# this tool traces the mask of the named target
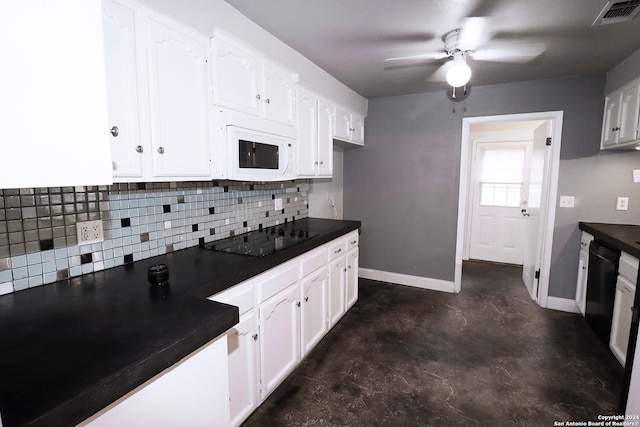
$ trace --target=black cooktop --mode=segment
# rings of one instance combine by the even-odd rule
[[[281,226],[274,226],[255,231],[248,232],[243,234],[204,244],[205,249],[236,254],[258,257],[263,257],[298,244],[318,235],[316,234],[311,234],[307,231],[302,229],[288,228]]]

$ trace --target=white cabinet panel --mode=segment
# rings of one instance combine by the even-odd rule
[[[347,310],[354,305],[358,298],[358,275],[359,253],[358,247],[348,250],[346,257],[347,261],[346,282],[346,308]]]
[[[299,360],[299,291],[297,282],[258,306],[259,342],[260,350],[261,398],[265,399],[297,364]]]
[[[340,318],[344,315],[345,311],[346,278],[346,260],[343,254],[329,263],[329,321],[331,326],[335,325]]]
[[[138,67],[137,58],[139,54],[136,44],[136,33],[138,29],[135,10],[126,4],[108,0],[103,0],[103,21],[105,37],[105,49],[109,119],[109,125],[112,130],[110,137],[114,176],[139,178],[143,178],[143,153],[148,135],[141,132],[140,123],[140,110],[139,99],[143,99],[146,92],[140,93],[141,89],[139,82],[141,71]]]
[[[258,60],[255,56],[224,38],[217,35],[214,39],[214,71],[213,82],[214,103],[224,107],[258,116],[260,104],[259,81],[259,65]]]
[[[318,343],[327,332],[328,328],[327,315],[327,272],[326,268],[321,268],[311,275],[301,280],[300,286],[301,296],[301,354],[304,356]]]
[[[262,67],[263,91],[263,98],[264,118],[276,122],[292,126],[295,124],[295,106],[294,102],[295,96],[295,92],[293,86],[293,79],[289,73],[267,63],[263,63]]]
[[[628,148],[637,145],[639,141],[640,105],[640,79],[637,79],[620,89],[608,95],[605,100],[605,106],[601,142],[601,149],[614,148]]]
[[[230,408],[231,426],[238,426],[251,414],[258,404],[258,392],[257,351],[257,337],[254,312],[252,310],[240,318],[240,322],[227,332],[228,346],[229,380]]]
[[[318,162],[317,177],[333,177],[333,139],[335,115],[335,107],[329,102],[319,99],[318,102],[318,121],[317,144],[318,144],[317,155]]]
[[[364,117],[352,112],[351,119],[352,142],[362,145],[364,144]]]
[[[336,106],[335,109],[335,117],[334,138],[340,139],[346,141],[351,141],[351,113],[343,108]]]
[[[148,21],[148,30],[147,47],[149,70],[151,140],[152,140],[154,175],[160,177],[206,177],[210,176],[209,155],[209,139],[207,85],[207,68],[208,38],[188,29],[155,17],[150,17]]]
[[[104,0],[105,53],[109,61],[106,68],[108,79],[110,128],[118,127],[118,134],[111,136],[114,180],[120,182],[186,180],[211,177],[210,154],[208,81],[207,62],[209,51],[209,39],[185,26],[139,4],[122,0]]]
[[[223,335],[190,355],[81,424],[92,427],[133,426],[173,427],[178,426],[229,426],[229,401],[228,386],[227,337]]]
[[[69,0],[62,2],[38,0],[0,1],[0,55],[2,62],[0,69],[0,139],[3,148],[0,157],[0,188],[42,187],[88,185],[104,185],[112,183],[109,131],[101,0]]]
[[[297,97],[297,116],[298,138],[298,155],[297,159],[298,165],[298,177],[315,177],[317,173],[318,161],[318,152],[317,148],[318,138],[318,134],[317,130],[318,126],[317,98],[306,91],[298,90]]]

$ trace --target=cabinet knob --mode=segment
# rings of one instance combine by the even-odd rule
[[[119,128],[117,126],[113,126],[110,130],[110,132],[113,137],[117,137],[119,134]]]
[[[320,161],[321,166],[323,164],[325,163],[322,161]]]
[[[347,272],[347,268],[344,268],[344,272]]]
[[[337,249],[339,250],[334,251],[335,254],[337,254],[341,252],[342,250],[342,248]]]
[[[265,102],[268,104],[270,104],[270,100],[268,97]]]
[[[257,94],[256,97],[256,99],[260,100],[261,99],[261,95],[259,94]]]
[[[297,307],[300,307],[301,306],[301,302],[299,301],[296,303]]]
[[[258,336],[259,335],[255,334],[251,337],[255,340],[253,341],[257,341],[258,337]]]
[[[318,165],[318,160],[317,162],[316,160],[314,164]]]
[[[135,148],[135,151],[138,153],[142,153],[144,149],[143,148],[141,145],[137,145]]]
[[[306,297],[304,299],[306,303],[308,301],[309,297]]]
[[[348,269],[351,269],[353,267],[350,265],[349,264]]]
[[[157,149],[158,153],[163,154],[164,154],[165,151],[163,147],[160,147]]]

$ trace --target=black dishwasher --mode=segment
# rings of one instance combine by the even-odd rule
[[[588,323],[607,347],[609,346],[615,296],[618,267],[620,255],[620,251],[610,247],[597,239],[592,241],[589,247],[588,275],[587,284],[585,317]]]

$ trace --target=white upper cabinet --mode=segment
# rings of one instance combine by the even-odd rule
[[[640,78],[607,96],[605,102],[605,107],[603,123],[601,149],[613,148],[630,148],[638,144],[640,137],[638,130],[640,114]]]
[[[136,17],[135,10],[131,7],[114,1],[104,0],[103,5],[103,20],[105,39],[105,50],[110,128],[110,134],[113,174],[119,177],[143,178],[143,150],[147,142],[142,141],[148,136],[142,133],[140,127],[140,108],[139,101],[141,88],[138,81],[142,78],[137,59],[138,54],[136,46]]]
[[[209,53],[209,41],[207,37],[136,3],[120,0],[105,0],[103,4],[107,78],[113,174],[115,181],[159,181],[210,178],[210,154],[208,82],[207,61]]]
[[[298,138],[298,178],[320,178],[331,177],[333,173],[333,131],[335,111],[333,105],[302,89],[297,89],[297,116]]]
[[[13,188],[88,185],[103,185],[112,183],[104,54],[101,4],[100,0],[67,0],[61,3],[42,0],[0,1],[0,55],[2,62],[0,69],[0,115],[2,122],[0,129],[0,188]]]
[[[332,177],[333,173],[333,135],[335,123],[335,107],[330,103],[322,99],[318,99],[318,131],[317,135],[318,143],[318,158],[317,177]]]
[[[356,113],[351,112],[348,110],[338,106],[335,106],[335,123],[334,138],[340,140],[358,145],[364,145],[364,117]]]
[[[153,172],[155,177],[175,178],[180,177],[210,177],[209,146],[207,63],[209,38],[155,14],[147,17],[147,46],[149,87],[151,138],[153,154]]]
[[[216,105],[245,113],[268,120],[290,126],[295,126],[295,104],[294,75],[270,63],[232,39],[227,36],[216,31],[213,40],[214,62],[213,73],[213,98]]]

